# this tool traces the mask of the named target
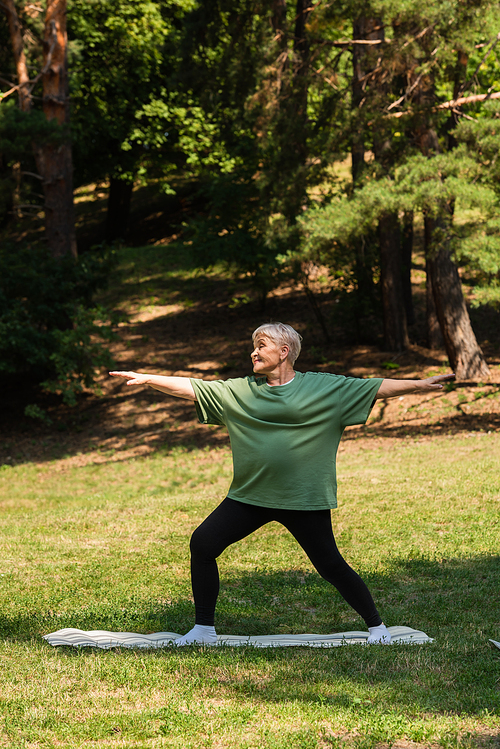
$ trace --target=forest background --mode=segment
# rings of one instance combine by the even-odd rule
[[[230,2],[90,0],[49,0],[41,4],[2,0],[0,79],[0,376],[6,388],[29,393],[22,406],[27,417],[48,425],[55,402],[74,406],[80,394],[95,386],[127,311],[102,292],[120,262],[133,283],[138,257],[123,266],[125,244],[164,246],[157,273],[175,271],[176,262],[201,274],[208,282],[197,302],[214,300],[220,292],[214,276],[227,281],[226,313],[240,320],[247,337],[255,320],[277,315],[271,301],[288,294],[307,301],[309,311],[293,315],[300,332],[308,332],[313,366],[335,365],[333,352],[348,344],[374,346],[386,371],[399,369],[403,355],[425,348],[428,362],[450,365],[460,383],[486,382],[491,376],[497,348],[500,254],[498,203],[500,181],[498,168],[500,78],[498,4],[481,0],[431,3],[401,2]],[[228,356],[209,372],[239,373],[242,366]],[[480,343],[471,322],[471,305],[481,326]]]
[[[498,639],[498,464],[500,416],[498,162],[500,89],[498,3],[394,0],[372,3],[126,0],[0,0],[0,498],[0,661],[0,746],[238,747],[279,749],[498,748],[498,660],[486,645]],[[106,366],[208,378],[248,375],[251,331],[268,318],[290,322],[305,338],[298,367],[361,377],[419,377],[456,370],[458,380],[439,393],[377,401],[366,425],[347,429],[339,453],[341,505],[335,516],[336,537],[349,560],[375,591],[389,622],[421,628],[435,640],[423,648],[253,649],[168,649],[152,652],[51,649],[40,637],[63,626],[142,631],[187,630],[193,619],[187,553],[189,534],[224,494],[232,469],[227,434],[221,427],[198,425],[192,404],[140,388],[128,388],[106,374]],[[285,532],[271,525],[225,556],[219,612],[221,632],[257,634],[355,629],[360,623],[329,591]]]

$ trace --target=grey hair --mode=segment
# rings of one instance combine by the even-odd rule
[[[301,346],[302,336],[298,333],[289,325],[277,322],[275,323],[267,323],[260,326],[253,332],[252,339],[254,346],[258,336],[261,335],[268,338],[277,345],[284,345],[288,346],[289,350],[288,358],[293,366],[301,351]]]

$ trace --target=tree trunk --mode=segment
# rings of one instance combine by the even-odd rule
[[[461,282],[457,269],[451,257],[451,253],[444,240],[433,242],[434,233],[437,228],[442,234],[444,225],[444,220],[426,217],[427,289],[431,292],[435,307],[435,311],[450,364],[456,375],[457,380],[481,380],[489,377],[490,372],[476,338],[473,330],[463,294]],[[429,345],[436,344],[434,314],[430,300],[428,306],[428,321]]]
[[[286,0],[273,0],[272,5],[272,11],[271,22],[275,33],[278,37],[279,45],[281,48],[281,40],[284,35],[284,31],[286,24]]]
[[[32,105],[32,98],[31,91],[29,87],[29,74],[27,64],[21,27],[16,7],[13,0],[5,0],[3,6],[7,16],[10,37],[17,77],[18,85],[18,103],[21,111],[30,112]],[[10,197],[10,209],[13,215],[19,218],[22,210],[18,207],[22,201],[21,196],[22,166],[20,162],[16,162],[12,168],[12,175],[14,184],[14,188]],[[5,214],[4,222],[7,220],[9,208]]]
[[[463,86],[466,80],[467,74],[468,55],[464,51],[459,49],[457,53],[454,75],[454,79],[453,100],[457,100],[463,92]],[[448,150],[456,148],[458,143],[454,132],[460,120],[460,108],[457,106],[450,109],[450,116],[446,126],[446,132],[447,146]]]
[[[365,64],[366,50],[363,46],[354,44],[352,53],[353,61],[352,94],[352,106],[354,123],[351,129],[351,166],[353,186],[357,183],[364,168],[365,159],[364,127],[360,121],[359,123],[360,115],[359,111],[363,96],[363,80],[365,73]],[[365,28],[367,21],[365,17],[360,17],[353,24],[353,39],[364,38],[366,32]]]
[[[309,16],[313,8],[311,0],[296,0],[296,13],[294,39],[294,81],[296,88],[295,104],[297,115],[303,122],[303,128],[307,120],[307,109],[308,87],[307,75],[309,66],[310,48],[306,27]],[[300,144],[304,149],[306,144]],[[305,155],[300,154],[302,158],[305,159]]]
[[[386,350],[399,351],[405,350],[409,345],[403,287],[402,244],[402,235],[398,212],[389,212],[382,215],[379,220],[378,227],[379,249],[381,273],[381,287],[384,333],[384,346]],[[376,159],[381,168],[389,177],[394,164],[394,155],[391,132],[382,125],[375,127],[373,135],[373,147]],[[375,96],[383,101],[387,99],[387,85],[377,77],[373,79],[371,96]]]
[[[0,229],[6,227],[15,211],[14,207],[16,198],[15,193],[15,187],[11,192],[5,191],[2,202],[0,204]],[[0,181],[9,180],[13,172],[15,185],[16,168],[21,165],[17,164],[12,168],[7,165],[5,157],[0,152]]]
[[[353,186],[354,190],[362,175],[365,164],[365,136],[366,126],[363,115],[363,101],[365,97],[366,77],[374,66],[373,53],[366,46],[354,44],[352,49],[353,71],[351,87],[352,97],[351,156],[351,169]],[[372,267],[366,260],[365,241],[362,237],[353,241],[355,257],[355,271],[357,282],[357,293],[361,304],[365,299],[373,300],[375,296]],[[375,39],[383,38],[383,29],[378,19],[360,16],[353,23],[353,39]]]
[[[275,113],[268,125],[272,133],[273,147],[268,187],[262,194],[264,202],[269,201],[271,210],[284,215],[289,226],[293,226],[307,199],[306,165],[308,153],[308,140],[307,136],[308,118],[307,108],[309,79],[310,53],[306,27],[308,18],[314,7],[311,0],[295,0],[295,13],[293,29],[287,21],[286,10],[286,0],[274,0],[271,4],[272,13],[270,18],[275,37],[276,48],[273,47],[275,58],[271,66],[275,73],[275,93],[268,111]],[[289,47],[293,40],[293,50]]]
[[[325,342],[326,343],[331,343],[331,338],[325,318],[322,311],[320,303],[314,291],[310,286],[309,265],[308,263],[302,263],[301,274],[303,288],[317,321],[321,328]]]
[[[280,110],[282,90],[285,84],[284,77],[288,68],[289,57],[288,52],[288,40],[286,10],[286,0],[273,0],[271,21],[277,45],[279,52],[275,63],[276,71],[276,94],[275,101],[277,110]]]
[[[409,343],[403,299],[401,259],[401,231],[397,213],[389,213],[380,218],[378,230],[379,234],[381,269],[381,284],[384,331],[384,348],[389,351],[402,351],[409,347]]]
[[[411,273],[414,229],[413,231],[414,216],[413,211],[409,211],[404,214],[403,220],[401,248],[402,294],[406,317],[407,326],[414,325],[415,319],[412,292]]]
[[[39,171],[42,177],[45,200],[45,229],[48,245],[56,258],[70,254],[76,257],[77,253],[74,219],[72,154],[70,142],[65,138],[58,144],[42,144],[37,149],[37,162]],[[43,110],[48,121],[55,120],[61,127],[69,124],[69,107],[67,61],[66,0],[47,0],[44,35],[43,104]]]
[[[282,209],[289,225],[293,225],[307,201],[305,166],[308,154],[308,141],[307,137],[308,123],[308,98],[310,55],[310,47],[307,35],[306,24],[313,7],[311,0],[296,0],[294,36],[293,41],[293,55],[292,76],[288,87],[282,87],[280,106],[283,116],[278,126],[283,128],[280,143],[280,167],[288,177],[284,186],[287,198],[282,204]]]
[[[437,313],[433,290],[432,275],[430,265],[431,244],[434,221],[429,216],[424,216],[424,252],[426,260],[425,266],[426,274],[426,316],[427,344],[430,349],[436,350],[444,348],[444,341]]]
[[[464,300],[460,278],[456,267],[452,260],[449,249],[441,244],[435,251],[431,251],[428,261],[428,269],[431,282],[436,311],[450,364],[456,375],[456,380],[472,380],[479,381],[489,377],[490,372],[481,349],[478,344],[470,322],[468,311]],[[439,227],[439,222],[435,221],[429,230],[431,240],[435,229]]]
[[[71,146],[67,140],[59,144],[34,144],[34,153],[44,192],[45,232],[48,245],[54,256],[60,257],[69,253],[76,257],[77,253],[74,222]],[[43,86],[43,110],[48,120],[56,120],[59,125],[67,125],[69,120],[69,108],[67,62],[66,0],[47,0],[44,34],[43,67],[41,75]],[[19,105],[22,111],[29,112],[32,107],[32,97],[20,23],[14,0],[4,0],[3,5],[7,15],[19,88]]]
[[[444,348],[444,340],[441,331],[440,325],[437,314],[433,291],[432,276],[430,268],[429,260],[426,260],[426,317],[427,343],[428,349],[437,350]]]
[[[19,106],[21,110],[27,112],[31,110],[32,100],[31,92],[29,88],[29,75],[24,48],[24,43],[18,15],[14,0],[3,0],[2,4],[7,15],[10,36],[19,87],[18,92],[18,96]]]
[[[112,242],[119,239],[124,239],[127,233],[130,216],[131,199],[134,184],[111,176],[107,209],[105,237],[106,242]]]
[[[461,281],[456,267],[453,262],[446,238],[446,226],[452,219],[452,213],[449,206],[442,205],[441,214],[436,217],[424,216],[427,266],[428,312],[428,321],[429,343],[433,343],[435,326],[433,318],[432,305],[429,295],[431,291],[437,317],[451,368],[455,371],[457,380],[481,380],[489,377],[490,372],[474,333],[463,295]],[[440,143],[431,119],[435,96],[433,79],[430,75],[423,79],[414,94],[414,101],[423,108],[415,132],[416,140],[422,153],[429,158],[440,152]],[[435,237],[438,229],[439,236]]]
[[[377,61],[373,50],[366,45],[354,44],[352,49],[353,61],[352,94],[352,105],[353,121],[351,129],[352,136],[351,140],[352,178],[354,184],[358,181],[362,173],[365,161],[365,145],[364,140],[366,127],[362,113],[364,100],[366,96],[367,77]],[[353,23],[353,39],[374,40],[384,39],[384,28],[379,18],[360,16]]]

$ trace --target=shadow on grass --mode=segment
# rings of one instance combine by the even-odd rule
[[[463,435],[496,431],[500,430],[500,413],[468,414],[456,414],[440,418],[438,422],[423,424],[413,424],[409,422],[387,425],[377,423],[362,427],[362,434],[364,438],[387,438],[396,440],[405,437],[413,438],[428,437],[436,437],[446,435]],[[344,440],[352,440],[359,436],[355,430],[351,432],[347,431],[344,436]]]
[[[367,584],[386,623],[413,627],[441,640],[460,628],[466,636],[484,633],[485,637],[498,638],[500,627],[498,603],[498,581],[500,577],[500,556],[486,556],[438,561],[423,558],[392,560],[389,572],[382,573],[358,570]],[[259,635],[313,632],[326,633],[365,628],[364,624],[337,592],[315,572],[297,570],[269,571],[263,569],[243,573],[226,571],[227,561],[221,566],[221,588],[217,612],[217,628],[220,633],[240,635]],[[37,610],[36,603],[15,616],[0,615],[0,636],[22,640],[62,627],[146,632],[159,631],[183,632],[192,626],[194,608],[190,600],[182,599],[167,604],[134,596],[110,601],[113,591],[107,591],[105,604],[97,600],[84,600],[79,610],[65,610],[59,593],[53,605],[45,599],[46,610]],[[74,591],[67,595],[74,598]]]
[[[259,307],[247,278],[233,278],[226,273],[208,275],[196,268],[187,247],[174,244],[165,247],[147,247],[142,252],[125,248],[115,282],[104,300],[114,308],[143,309],[147,318],[149,305],[172,310],[168,314],[135,321],[119,328],[120,341],[116,345],[117,369],[177,373],[184,376],[232,378],[251,374],[249,355],[252,330],[264,319],[285,319],[302,333],[306,342],[299,361],[299,371],[335,371],[348,376],[357,373],[362,363],[379,376],[388,376],[381,364],[389,355],[372,346],[343,348],[322,342],[312,313],[303,294],[295,289],[269,299],[265,314]],[[143,454],[182,448],[188,450],[229,443],[225,431],[198,426],[192,404],[161,396],[158,392],[145,389],[131,389],[117,382],[103,383],[104,397],[98,398],[87,393],[81,397],[77,408],[66,408],[55,395],[40,394],[35,387],[24,387],[16,380],[4,394],[0,416],[4,439],[0,441],[0,464],[13,465],[34,461],[45,462],[76,456],[100,463],[128,459],[132,451]],[[412,438],[498,430],[500,426],[500,413],[468,414],[458,409],[432,424],[413,423],[409,420],[395,424],[383,423],[384,407],[378,420],[361,430],[362,437],[398,439],[406,435]],[[436,352],[415,348],[398,359],[404,376],[415,369],[443,364]],[[37,423],[23,415],[25,406],[35,402],[45,409],[52,420],[51,426]],[[498,384],[485,384],[480,389],[490,396]],[[360,430],[345,433],[347,440],[355,439]],[[459,383],[456,387],[473,387],[472,383]]]
[[[169,454],[173,450],[191,451],[230,444],[226,428],[199,425],[193,405],[186,401],[163,398],[154,391],[121,392],[118,384],[112,397],[101,403],[93,399],[76,414],[62,413],[55,426],[49,429],[39,426],[30,427],[15,447],[3,447],[0,464],[20,465],[34,461],[42,463],[74,456],[88,456],[88,462],[105,463],[130,460],[132,451],[138,451],[137,455]],[[347,429],[342,441],[354,441],[360,437],[368,441],[382,438],[396,441],[402,438],[417,439],[444,436],[463,436],[500,431],[500,413],[467,414],[458,412],[440,418],[438,422],[414,424],[410,422],[384,424],[382,419],[360,428]],[[128,407],[133,416],[118,417],[115,412],[122,407]],[[143,424],[141,420],[147,421],[153,408],[156,418],[154,422]],[[230,371],[222,378],[240,376],[242,372]],[[185,374],[199,377],[200,373],[195,367]],[[204,376],[218,374],[215,369],[206,371]],[[143,368],[139,364],[134,368],[140,372]]]
[[[360,571],[373,593],[387,623],[408,626],[425,631],[435,642],[422,646],[401,645],[365,648],[357,646],[327,649],[299,648],[258,649],[254,648],[169,648],[141,653],[141,657],[179,660],[199,678],[214,686],[214,670],[221,666],[229,670],[223,680],[224,690],[263,701],[290,701],[315,702],[336,707],[356,706],[363,715],[379,710],[379,704],[369,698],[370,688],[383,687],[383,701],[404,711],[415,709],[447,714],[480,715],[485,708],[495,715],[500,711],[500,694],[498,688],[499,661],[488,647],[488,638],[498,638],[500,627],[498,616],[498,581],[500,573],[500,556],[483,556],[439,561],[424,559],[395,559],[387,574]],[[224,574],[218,609],[218,633],[254,635],[315,632],[320,633],[364,629],[364,625],[335,591],[316,574],[298,570],[260,571]],[[12,617],[0,616],[0,632],[3,640],[26,641],[65,627],[139,632],[166,631],[183,633],[192,626],[193,606],[187,598],[168,604],[137,598],[109,603],[85,602],[80,610],[24,612]],[[59,657],[84,657],[107,652],[89,649],[58,648]],[[353,690],[366,690],[369,696],[360,703]],[[127,657],[128,650],[121,650],[121,656]],[[265,664],[274,664],[272,673]]]

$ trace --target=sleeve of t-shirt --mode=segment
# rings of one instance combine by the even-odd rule
[[[224,396],[225,382],[221,380],[207,381],[199,379],[191,378],[191,382],[197,399],[195,403],[197,415],[200,422],[204,424],[208,424],[225,425],[224,414]]]
[[[341,389],[341,422],[343,426],[350,426],[365,423],[370,413],[377,393],[384,378],[357,379],[359,378],[346,378]]]

